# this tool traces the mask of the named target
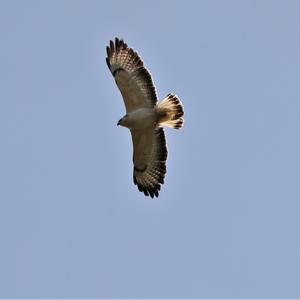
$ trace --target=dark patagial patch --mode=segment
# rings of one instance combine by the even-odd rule
[[[126,71],[124,68],[120,67],[116,69],[112,72],[112,73],[115,78],[115,76],[119,71]]]
[[[135,166],[134,165],[134,170],[138,172],[143,172],[147,169],[147,165],[143,168],[138,168]]]

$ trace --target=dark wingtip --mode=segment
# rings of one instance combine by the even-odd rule
[[[116,36],[115,41],[115,45],[117,51],[119,47],[119,40]]]
[[[122,49],[126,49],[126,47],[123,39],[120,39],[120,48]]]
[[[108,58],[106,58],[106,62],[109,69],[110,67],[110,63]]]
[[[111,55],[111,51],[109,46],[106,47],[107,56],[110,57]]]
[[[154,196],[154,194],[152,190],[148,190],[149,193],[152,199]]]
[[[111,40],[110,41],[110,48],[111,52],[114,52],[115,50],[114,42]]]

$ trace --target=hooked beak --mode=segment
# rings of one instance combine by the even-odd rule
[[[120,119],[117,124],[117,126],[119,126],[121,122],[122,119]]]

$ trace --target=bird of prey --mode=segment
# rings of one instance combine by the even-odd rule
[[[177,129],[183,127],[183,106],[178,96],[173,93],[168,94],[159,104],[156,90],[150,72],[146,69],[140,56],[121,39],[115,38],[115,42],[111,41],[107,47],[107,56],[106,61],[109,68],[122,95],[126,109],[126,115],[119,120],[117,125],[123,126],[129,128],[131,133],[133,146],[133,180],[138,189],[147,196],[158,197],[161,185],[164,183],[164,178],[166,173],[167,147],[165,135],[162,125]]]

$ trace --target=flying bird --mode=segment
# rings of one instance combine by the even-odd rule
[[[150,73],[145,67],[143,61],[138,54],[121,39],[115,38],[115,42],[111,41],[107,47],[107,56],[106,61],[109,68],[122,95],[126,109],[126,115],[119,120],[117,125],[123,126],[129,128],[131,133],[133,146],[133,180],[138,189],[147,196],[158,197],[161,186],[164,182],[166,171],[166,162],[168,153],[165,134],[163,126],[179,129],[183,126],[183,116],[184,112],[182,103],[177,95],[173,93],[168,94],[162,101],[158,103],[158,98],[155,86]]]

